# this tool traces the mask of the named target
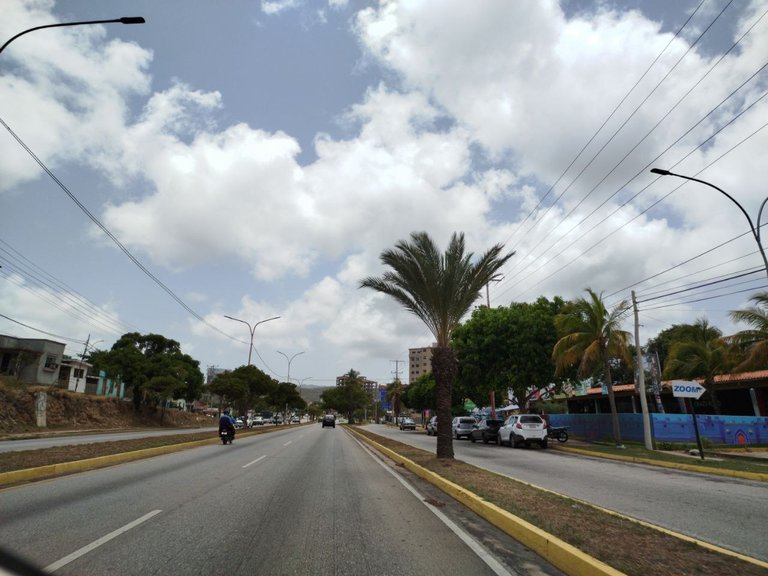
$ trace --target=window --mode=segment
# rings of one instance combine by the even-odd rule
[[[47,355],[45,363],[44,368],[48,370],[54,370],[56,369],[58,365],[57,360],[57,356],[53,355]]]
[[[84,376],[84,369],[76,369],[75,368],[74,373],[75,378],[83,378]]]

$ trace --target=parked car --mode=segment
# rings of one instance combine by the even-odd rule
[[[262,416],[255,416],[253,419],[253,426],[263,426],[264,424],[264,420]]]
[[[532,442],[537,442],[543,448],[547,448],[547,424],[541,416],[533,414],[522,414],[509,416],[499,431],[499,443],[508,445],[517,448],[522,444],[526,447],[530,446]]]
[[[475,419],[471,417],[455,417],[452,422],[452,434],[454,438],[458,440],[464,437],[469,437],[476,423]]]
[[[437,416],[432,416],[434,417],[431,417],[427,424],[427,435],[437,436]]]
[[[239,417],[235,419],[234,425],[236,429],[240,429],[244,428],[244,422],[242,418],[240,417]]]
[[[494,419],[484,419],[477,423],[470,433],[469,438],[473,443],[479,440],[486,444],[490,442],[498,443],[499,434],[499,430],[504,423],[504,420]]]
[[[401,418],[399,426],[400,430],[416,430],[416,422],[411,418],[407,417],[405,418]]]
[[[293,423],[300,423],[300,417],[296,415],[295,415],[291,418],[290,422]]]

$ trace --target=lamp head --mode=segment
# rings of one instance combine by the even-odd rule
[[[672,173],[667,170],[665,170],[657,168],[653,168],[649,171],[652,173],[664,176],[668,175],[672,175],[670,174]]]
[[[145,19],[142,17],[121,17],[119,20],[120,23],[125,24],[141,24],[145,23]]]

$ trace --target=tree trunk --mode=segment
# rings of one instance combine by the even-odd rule
[[[432,369],[435,380],[436,402],[436,409],[438,422],[437,431],[437,440],[436,457],[442,459],[454,459],[452,440],[451,417],[452,387],[457,371],[457,362],[453,350],[449,347],[438,347],[433,350],[432,361]]]
[[[606,384],[608,391],[611,413],[613,437],[616,447],[622,446],[619,421],[612,381],[609,362],[607,358],[605,359],[604,364]]]

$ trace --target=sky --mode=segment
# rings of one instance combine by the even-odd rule
[[[591,287],[612,306],[637,295],[641,344],[672,325],[704,318],[728,335],[744,327],[732,323],[728,312],[750,305],[750,297],[768,285],[758,244],[751,231],[766,194],[768,135],[768,0],[588,1],[563,0],[475,1],[238,0],[198,2],[179,0],[3,0],[0,43],[29,28],[46,24],[143,16],[145,25],[103,24],[36,30],[13,41],[0,54],[0,334],[62,341],[71,357],[90,347],[107,350],[124,332],[156,333],[175,340],[202,366],[231,369],[247,363],[251,328],[254,324],[252,363],[278,380],[326,387],[351,369],[381,383],[408,379],[408,348],[429,346],[434,340],[424,325],[390,298],[359,286],[361,278],[384,273],[379,255],[416,231],[426,231],[443,250],[454,232],[464,233],[468,250],[478,256],[497,243],[516,253],[476,302],[497,307],[544,297],[579,298]],[[654,166],[706,181],[729,195],[703,184],[648,172]],[[631,313],[622,327],[635,331]]]

